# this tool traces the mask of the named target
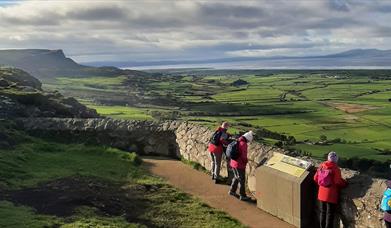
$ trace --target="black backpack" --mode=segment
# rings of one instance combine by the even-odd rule
[[[227,158],[234,160],[238,159],[239,157],[239,142],[235,140],[235,141],[232,142],[227,146],[226,153]]]
[[[222,132],[220,131],[215,131],[210,140],[210,143],[217,146],[220,145],[220,139],[222,135]]]

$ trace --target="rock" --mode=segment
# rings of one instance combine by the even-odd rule
[[[147,154],[150,154],[155,152],[154,148],[148,145],[149,146],[145,146],[144,149],[144,151],[143,152]]]

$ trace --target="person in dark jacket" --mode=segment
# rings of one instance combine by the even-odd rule
[[[211,166],[212,180],[214,180],[216,184],[220,182],[220,173],[221,163],[223,151],[223,147],[225,147],[229,144],[228,139],[230,136],[227,132],[229,125],[227,122],[223,122],[221,126],[215,131],[221,133],[218,145],[215,145],[211,143],[209,143],[208,149],[210,153],[211,157]]]
[[[245,172],[246,170],[246,166],[248,162],[247,154],[248,150],[248,146],[247,144],[251,142],[253,139],[253,132],[249,131],[239,138],[238,140],[239,146],[238,144],[239,156],[240,157],[235,160],[231,159],[230,162],[230,166],[232,167],[234,175],[229,192],[230,195],[237,196],[236,192],[237,190],[238,184],[240,185],[239,194],[239,199],[243,201],[247,201],[251,198],[246,195],[245,186],[246,176]]]
[[[319,169],[327,169],[331,170],[331,186],[327,187],[319,185],[318,198],[321,206],[320,211],[320,228],[332,228],[334,224],[334,218],[337,206],[339,199],[340,189],[346,187],[347,183],[341,176],[341,171],[337,164],[338,160],[338,155],[333,151],[328,154],[328,160],[322,163],[319,167]],[[319,172],[317,172],[314,177],[314,180],[317,184],[320,177],[319,176]]]
[[[391,213],[389,212],[384,212],[384,218],[385,224],[387,228],[391,228]],[[386,183],[388,188],[390,188],[391,190],[391,180],[388,180]]]

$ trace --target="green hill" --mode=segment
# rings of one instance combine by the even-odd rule
[[[75,99],[70,97],[65,97],[57,91],[50,92],[42,89],[41,82],[24,71],[14,68],[0,68],[0,118],[31,117],[80,117],[78,118],[98,117],[96,111],[81,104]]]

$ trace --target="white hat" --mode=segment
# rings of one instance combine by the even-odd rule
[[[336,163],[338,162],[338,157],[336,153],[337,152],[331,151],[328,155],[328,161],[330,161]]]
[[[248,131],[250,132],[247,132],[242,136],[245,137],[248,142],[251,142],[253,139],[253,131]]]

